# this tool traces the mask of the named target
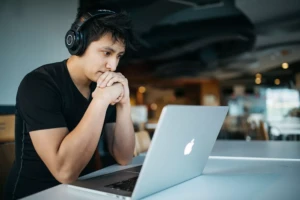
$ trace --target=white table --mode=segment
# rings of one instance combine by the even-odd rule
[[[204,170],[203,175],[173,187],[150,196],[144,199],[150,200],[159,199],[255,199],[299,199],[300,195],[300,143],[294,142],[271,142],[217,141],[210,158]],[[98,199],[108,200],[109,198],[94,193],[84,192],[71,188],[66,185],[60,185],[30,196],[24,199],[32,200],[39,199],[47,200],[50,199],[70,199],[74,200],[85,199],[95,200]],[[143,157],[135,157],[133,164],[136,165],[143,162]],[[120,166],[112,166],[106,169],[106,172],[117,170]],[[105,170],[94,172],[100,174]]]
[[[185,199],[194,200],[204,199],[217,200],[221,199],[240,200],[264,200],[262,199],[271,200],[283,199],[294,200],[299,200],[300,194],[300,170],[299,172],[300,162],[296,162],[248,160],[224,160],[210,159],[208,162],[203,175],[189,181],[148,197],[146,200],[155,200],[162,199],[166,200],[177,199]]]
[[[270,158],[291,159],[300,159],[300,142],[292,141],[255,141],[245,142],[247,141],[218,140],[215,144],[211,154],[211,156],[227,156],[242,157],[265,158]]]
[[[296,119],[298,120],[293,119],[295,120],[286,120],[269,122],[270,129],[270,133],[275,136],[277,136],[282,135],[284,140],[286,140],[287,136],[292,135],[294,136],[294,141],[296,137],[300,135],[300,120]]]

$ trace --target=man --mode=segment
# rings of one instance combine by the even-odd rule
[[[60,183],[70,183],[74,181],[80,176],[91,172],[105,164],[101,158],[97,157],[97,146],[100,139],[100,146],[105,145],[113,160],[122,165],[129,164],[132,158],[135,144],[133,125],[131,119],[128,80],[121,74],[115,72],[120,59],[124,54],[127,47],[131,46],[132,33],[128,16],[124,13],[116,13],[110,10],[103,9],[93,12],[94,17],[89,16],[79,13],[75,22],[72,27],[76,30],[76,24],[81,23],[82,27],[78,30],[82,33],[83,38],[79,38],[85,43],[74,50],[74,37],[69,37],[70,31],[66,34],[66,44],[72,56],[67,60],[42,66],[26,75],[19,86],[16,101],[16,128],[15,133],[16,159],[6,184],[5,199],[12,199],[21,198],[54,186]]]

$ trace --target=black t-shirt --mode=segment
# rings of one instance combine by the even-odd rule
[[[89,105],[92,98],[86,99],[79,91],[73,82],[68,71],[66,64],[66,59],[64,61],[50,64],[40,67],[26,75],[19,86],[16,101],[16,113],[15,142],[16,156],[15,161],[7,182],[5,194],[7,199],[20,198],[41,191],[59,184],[59,183],[52,175],[35,150],[30,137],[29,132],[31,131],[63,127],[67,127],[70,133],[75,128],[80,121]],[[109,106],[106,113],[104,124],[115,122],[116,118],[116,110],[115,106]],[[105,135],[102,133],[99,144],[102,152],[108,152],[106,142]],[[84,175],[93,171],[93,157],[80,175]],[[96,83],[92,83],[90,86],[92,92],[96,88]]]

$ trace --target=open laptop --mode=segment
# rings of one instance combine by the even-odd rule
[[[152,141],[142,166],[127,169],[100,176],[85,180],[78,180],[70,186],[89,191],[96,192],[103,195],[115,197],[121,199],[140,199],[178,184],[198,176],[202,173],[224,120],[228,110],[227,106],[212,107],[202,106],[169,105],[164,107],[152,139]]]

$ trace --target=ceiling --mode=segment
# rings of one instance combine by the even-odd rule
[[[299,0],[173,0],[111,0],[129,12],[133,20],[133,24],[138,37],[139,47],[137,51],[129,53],[120,64],[120,70],[132,81],[167,79],[178,79],[187,78],[196,80],[209,79],[217,79],[226,85],[239,83],[244,84],[254,83],[255,74],[260,72],[263,76],[263,83],[267,84],[275,78],[292,79],[295,72],[299,72],[300,50],[300,5]],[[289,70],[282,70],[280,67],[283,62],[288,62],[290,66]]]

